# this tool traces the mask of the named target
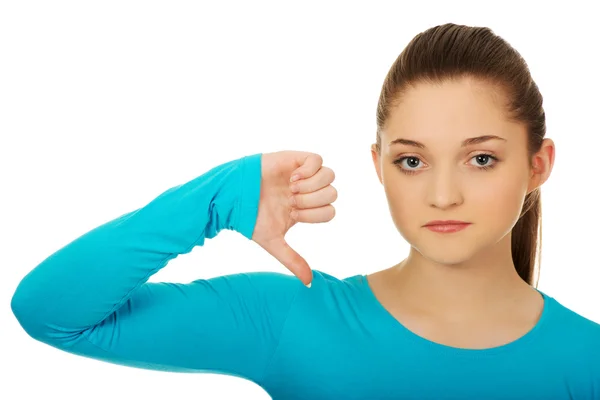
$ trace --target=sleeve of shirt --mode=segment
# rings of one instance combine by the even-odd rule
[[[148,279],[180,254],[188,253],[196,246],[202,246],[206,238],[214,238],[222,228],[237,231],[250,240],[257,219],[261,179],[261,153],[225,163],[184,184],[169,189],[143,207],[123,215],[84,234],[45,259],[24,277],[16,289],[11,302],[12,311],[22,327],[32,338],[70,353],[117,364],[141,368],[179,372],[202,372],[221,373],[241,377],[260,384],[279,339],[288,313],[299,290],[309,290],[294,276],[281,273],[261,272],[242,273],[197,280],[190,283],[149,283]]]

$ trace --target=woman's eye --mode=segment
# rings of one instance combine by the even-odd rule
[[[419,158],[412,156],[404,156],[406,157],[401,157],[397,159],[393,162],[398,168],[402,173],[409,174],[413,174],[417,172],[417,168],[421,162]],[[406,167],[404,164],[405,160],[407,165]]]
[[[402,160],[407,162],[406,163],[409,169],[417,168],[418,167],[421,160],[415,157],[407,157]]]
[[[474,160],[476,164],[474,165],[484,169],[491,168],[497,160],[497,158],[489,154],[480,154],[473,157],[472,160]],[[492,161],[492,163],[489,162]]]
[[[407,173],[415,173],[419,168],[422,161],[418,157],[412,156],[406,156],[399,158],[393,162],[402,172]],[[475,156],[471,158],[472,163],[470,164],[481,170],[487,170],[494,167],[495,163],[499,160],[495,156],[488,154],[483,153]]]

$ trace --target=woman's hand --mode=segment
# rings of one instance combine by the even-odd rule
[[[336,209],[331,205],[337,198],[337,191],[331,184],[334,180],[335,176],[332,169],[322,166],[322,157],[317,154],[297,151],[281,151],[262,154],[260,200],[258,214],[252,239],[270,254],[278,260],[307,286],[312,282],[312,271],[305,259],[289,246],[285,239],[286,232],[298,222],[311,223],[328,222],[334,218]],[[299,175],[299,180],[291,181],[294,175]]]

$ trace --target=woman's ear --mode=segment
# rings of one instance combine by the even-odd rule
[[[372,144],[371,149],[372,157],[378,178],[381,184],[383,184],[382,180],[381,169],[380,157],[377,151],[377,147],[376,144]]]
[[[540,150],[533,156],[532,165],[528,189],[528,194],[539,187],[547,181],[552,171],[555,159],[555,146],[553,140],[548,138],[543,140]]]

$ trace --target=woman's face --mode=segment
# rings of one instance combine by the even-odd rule
[[[518,220],[526,195],[544,182],[550,173],[553,161],[553,142],[549,139],[545,140],[543,148],[533,160],[536,169],[530,169],[526,145],[527,141],[525,126],[508,121],[503,110],[502,95],[491,86],[471,79],[436,84],[424,84],[408,89],[400,105],[392,109],[381,138],[381,156],[372,148],[373,158],[379,179],[384,187],[393,220],[400,233],[411,245],[427,258],[443,264],[456,264],[466,261],[482,250],[499,243],[511,230]],[[472,223],[469,227],[456,233],[444,234],[431,231],[423,226],[433,220],[457,220]],[[488,137],[477,141],[466,142],[466,139]]]

